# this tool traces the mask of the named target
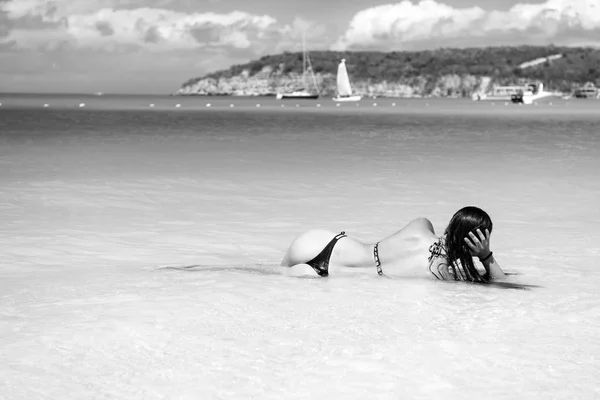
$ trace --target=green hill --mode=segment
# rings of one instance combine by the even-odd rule
[[[310,52],[313,68],[320,82],[323,93],[335,92],[335,76],[340,58],[345,58],[353,86],[359,92],[369,95],[403,92],[407,90],[414,95],[467,96],[478,90],[484,90],[490,84],[520,84],[530,81],[542,81],[549,90],[569,92],[587,82],[593,82],[600,86],[600,49],[576,47],[536,46],[518,46],[457,49],[443,49],[409,52],[348,52],[318,51]],[[235,65],[226,70],[213,72],[203,77],[190,79],[182,85],[179,94],[254,94],[258,95],[273,94],[282,86],[290,87],[302,71],[302,53],[287,53],[269,55],[242,65]],[[520,64],[542,57],[546,57],[560,53],[562,58],[543,62],[535,66],[520,68]]]

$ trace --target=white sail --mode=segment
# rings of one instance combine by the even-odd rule
[[[352,92],[348,75],[345,63],[345,59],[342,59],[338,67],[337,80],[337,86],[338,96],[341,97],[351,96]]]

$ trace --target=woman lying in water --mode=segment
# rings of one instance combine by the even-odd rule
[[[496,261],[490,248],[490,236],[493,226],[491,219],[487,213],[479,208],[470,206],[457,211],[451,219],[443,235],[439,237],[435,234],[432,223],[424,218],[416,219],[397,232],[374,244],[363,243],[342,233],[336,235],[332,232],[321,230],[311,230],[301,235],[292,242],[281,264],[285,267],[290,267],[291,275],[304,275],[308,272],[324,277],[346,268],[371,268],[382,276],[432,276],[441,280],[466,281],[484,283],[504,278],[506,276]],[[477,269],[473,261],[474,256],[478,258],[483,268]]]

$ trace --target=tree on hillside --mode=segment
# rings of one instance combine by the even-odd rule
[[[436,81],[440,77],[449,75],[482,77],[487,76],[498,82],[513,83],[530,80],[543,81],[548,86],[558,90],[568,90],[575,86],[600,80],[600,50],[591,48],[580,48],[549,46],[519,46],[515,47],[499,47],[454,49],[442,48],[437,50],[380,52],[350,52],[316,51],[310,53],[314,72],[324,76],[335,76],[339,62],[342,58],[346,59],[348,71],[353,81],[390,82],[409,81],[414,78]],[[214,72],[202,78],[193,78],[184,83],[185,87],[207,78],[227,78],[240,75],[244,70],[251,76],[261,71],[267,66],[284,74],[302,73],[302,52],[286,53],[265,56],[245,64],[233,66],[226,70]],[[518,67],[523,63],[554,54],[562,54],[563,58],[525,68]]]

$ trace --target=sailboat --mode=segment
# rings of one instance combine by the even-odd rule
[[[352,91],[345,63],[345,59],[342,59],[338,67],[337,78],[337,90],[338,96],[332,99],[335,101],[342,102],[357,101],[361,100],[361,95],[352,95]]]
[[[319,89],[317,81],[313,71],[312,65],[309,54],[305,47],[305,39],[303,34],[303,70],[302,79],[303,87],[297,90],[291,92],[283,93],[278,93],[276,96],[277,99],[319,99]],[[309,86],[308,84],[307,73],[310,73],[311,79],[313,83],[314,87],[313,91],[305,89]]]

